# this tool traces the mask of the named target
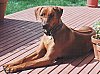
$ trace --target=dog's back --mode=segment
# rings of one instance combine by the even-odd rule
[[[91,36],[95,34],[95,31],[90,27],[86,27],[88,26],[84,27],[83,27],[78,30],[73,30],[72,28],[72,32],[74,35],[74,40],[72,44],[69,48],[70,49],[72,54],[75,55],[81,55],[88,52],[93,48],[91,40]]]

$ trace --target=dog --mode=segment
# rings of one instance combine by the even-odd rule
[[[90,27],[85,26],[79,29],[80,30],[75,30],[66,26],[63,22],[62,23],[61,17],[63,13],[63,9],[59,7],[52,6],[49,6],[45,7],[37,7],[35,11],[35,13],[36,19],[41,21],[42,23],[42,24],[44,31],[44,35],[42,37],[39,45],[35,51],[35,52],[28,56],[18,61],[16,61],[14,62],[3,66],[6,73],[10,73],[15,72],[29,68],[34,68],[43,66],[52,65],[55,61],[57,58],[66,57],[64,56],[71,57],[80,56],[89,52],[92,47],[91,36],[95,34],[95,31]]]

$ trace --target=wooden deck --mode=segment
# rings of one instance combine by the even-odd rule
[[[8,15],[5,16],[5,18],[4,23],[0,23],[0,74],[5,74],[2,67],[3,65],[10,62],[14,60],[18,60],[26,56],[31,54],[38,45],[40,38],[43,34],[42,25],[41,27],[40,23],[36,22],[34,14],[34,8],[32,8],[12,14]],[[16,74],[100,74],[100,62],[94,59],[94,55],[93,52],[91,52],[83,56],[77,57],[79,58],[67,59],[62,59],[56,64],[48,67],[44,67],[33,69],[28,70],[20,72],[21,73],[13,73]],[[80,7],[63,7],[64,11],[64,13],[62,17],[63,22],[67,24],[66,25],[75,29],[79,29],[81,27],[85,25],[87,26],[91,26],[92,28],[92,23],[98,20],[100,20],[100,8],[96,8]]]

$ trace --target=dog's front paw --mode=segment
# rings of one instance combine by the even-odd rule
[[[5,68],[13,66],[13,64],[5,64],[3,67]]]
[[[13,73],[17,71],[17,67],[15,66],[3,66],[4,70],[7,74],[9,73]]]

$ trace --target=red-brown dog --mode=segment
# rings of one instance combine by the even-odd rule
[[[35,10],[35,14],[37,19],[41,20],[41,21],[43,24],[44,34],[38,47],[34,53],[20,60],[10,64],[4,66],[4,68],[7,73],[11,72],[15,72],[17,71],[26,69],[31,67],[31,68],[49,65],[53,64],[56,59],[58,58],[67,56],[70,57],[82,55],[89,52],[92,48],[91,37],[91,36],[96,33],[95,32],[92,28],[88,27],[83,27],[79,30],[77,30],[77,31],[67,27],[62,21],[61,18],[63,11],[63,9],[58,7],[49,6],[47,7],[39,7]]]

